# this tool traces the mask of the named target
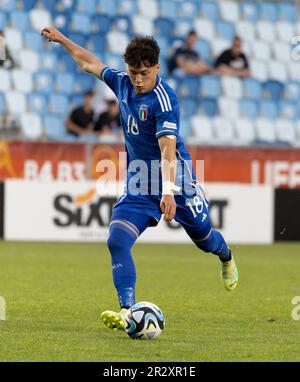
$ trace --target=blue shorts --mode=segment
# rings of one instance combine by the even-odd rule
[[[180,223],[192,240],[198,241],[208,237],[212,229],[212,227],[209,216],[209,204],[200,185],[195,185],[195,192],[191,197],[184,194],[180,195],[175,195],[175,199],[177,206],[175,217],[174,220]],[[147,227],[156,226],[161,219],[162,213],[160,207],[160,197],[148,196],[141,195],[133,196],[129,194],[124,194],[117,202],[114,206],[111,221],[118,220],[125,220],[135,225],[140,235]]]

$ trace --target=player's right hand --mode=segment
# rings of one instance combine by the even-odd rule
[[[176,211],[176,204],[175,199],[173,195],[163,195],[161,200],[160,205],[161,210],[164,215],[164,221],[169,222],[171,222],[173,219],[175,215]]]
[[[46,37],[50,43],[50,41],[51,41],[59,43],[62,43],[65,38],[65,36],[60,32],[56,29],[51,27],[46,27],[41,31],[41,35]]]

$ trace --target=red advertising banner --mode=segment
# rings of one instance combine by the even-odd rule
[[[99,178],[99,174],[103,172],[105,167],[113,164],[116,169],[116,179],[124,179],[126,156],[123,145],[70,143],[19,142],[0,141],[0,179],[11,178],[21,178],[31,180],[47,180],[76,181]],[[189,148],[195,167],[197,159],[204,161],[204,182],[215,182],[259,184],[270,184],[276,187],[287,188],[300,188],[300,150],[287,148],[224,147],[190,146]]]

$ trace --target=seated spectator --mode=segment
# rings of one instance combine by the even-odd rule
[[[216,69],[213,73],[220,75],[227,75],[241,77],[246,77],[251,75],[248,62],[246,55],[242,51],[242,44],[241,39],[236,35],[233,40],[232,45],[230,49],[224,51],[217,59],[214,65]]]
[[[201,75],[207,73],[210,69],[205,62],[202,61],[197,51],[193,48],[196,43],[198,38],[196,32],[192,29],[188,34],[185,42],[183,45],[176,49],[173,55],[170,60],[169,67],[169,71],[174,75],[178,77],[182,77],[185,75]]]
[[[104,98],[106,105],[106,111],[100,114],[95,124],[95,132],[99,135],[105,135],[114,134],[122,136],[121,124],[120,119],[119,108],[117,100],[115,96],[112,92],[105,92]]]
[[[10,70],[15,68],[16,66],[15,62],[6,44],[5,43],[5,36],[3,31],[1,29],[0,31],[0,67],[2,67]]]
[[[78,137],[84,135],[94,134],[94,121],[93,98],[93,91],[89,91],[85,93],[84,100],[84,104],[74,109],[70,114],[66,122],[67,131],[72,135]]]

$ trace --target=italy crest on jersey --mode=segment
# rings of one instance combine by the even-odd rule
[[[141,105],[140,107],[139,114],[139,118],[142,122],[143,121],[147,120],[148,114],[148,106],[146,105]]]

